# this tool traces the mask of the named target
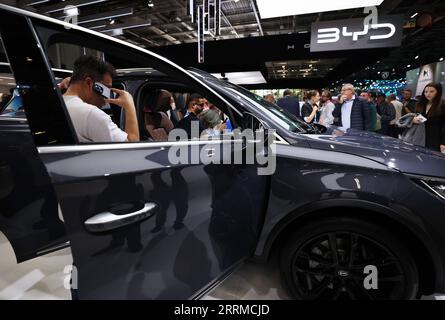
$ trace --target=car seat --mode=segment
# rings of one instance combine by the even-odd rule
[[[168,133],[172,130],[174,126],[172,122],[166,114],[170,107],[170,101],[172,96],[169,91],[161,89],[147,92],[142,99],[144,114],[144,127],[146,135],[150,140],[157,141],[164,141],[168,140]]]

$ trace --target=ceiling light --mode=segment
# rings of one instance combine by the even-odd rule
[[[128,16],[133,14],[133,8],[124,8],[126,9],[121,9],[112,11],[108,11],[104,13],[94,14],[93,15],[81,16],[78,22],[80,24],[84,24],[97,21],[106,20],[108,19],[110,21],[115,18],[119,17]],[[60,18],[58,19],[62,18],[64,17],[58,17]]]
[[[151,25],[151,20],[146,20],[142,19],[138,18],[140,19],[134,19],[124,23],[109,25],[106,28],[98,30],[101,32],[109,32],[113,30],[117,30],[122,29],[122,30],[126,29],[137,28]]]
[[[405,67],[410,68],[412,66],[409,64]]]
[[[32,6],[48,2],[51,0],[37,0],[35,1],[31,1],[31,2],[24,5],[25,6]]]
[[[152,0],[149,0],[147,4],[148,7],[154,7],[154,2],[153,4]]]
[[[442,56],[439,60],[439,61],[443,61],[444,59]]]
[[[116,22],[115,21],[114,19],[109,19],[109,24],[112,25]]]
[[[263,19],[286,16],[299,15],[311,13],[315,13],[349,9],[373,6],[379,6],[384,0],[338,0],[334,1],[316,0],[307,1],[283,0],[277,0],[273,1],[267,0],[256,0],[261,18]]]
[[[98,29],[107,27],[108,26],[104,24],[100,24],[102,25],[99,25],[88,27],[90,29]]]
[[[410,18],[413,18],[417,16],[418,14],[418,12],[414,13]]]
[[[262,74],[260,71],[251,71],[247,72],[235,72],[225,73],[225,77],[231,82],[235,84],[243,85],[254,84],[258,84],[267,83]],[[211,75],[213,75],[218,78],[221,79],[222,77],[220,73],[215,73]]]
[[[75,4],[75,7],[79,7],[83,6],[90,5],[107,1],[108,0],[80,0],[76,1],[73,1],[73,4]],[[59,3],[47,7],[46,11],[43,13],[51,13],[65,10],[67,6],[66,7],[65,3]]]
[[[416,55],[414,59],[418,59],[419,57],[419,55]]]

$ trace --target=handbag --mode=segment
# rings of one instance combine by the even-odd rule
[[[413,124],[412,126],[408,127],[404,130],[400,136],[400,139],[403,141],[411,144],[425,147],[426,141],[425,130],[425,126],[422,122],[421,124]]]

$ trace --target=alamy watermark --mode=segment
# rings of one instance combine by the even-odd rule
[[[257,171],[258,175],[271,175],[275,172],[276,166],[276,155],[275,130],[258,130],[254,131],[250,129],[241,130],[235,129],[222,135],[208,136],[204,130],[200,136],[199,121],[191,121],[191,136],[187,131],[178,128],[174,129],[169,133],[168,141],[183,141],[184,144],[173,145],[169,150],[168,157],[170,164],[174,165],[183,164],[258,164]]]

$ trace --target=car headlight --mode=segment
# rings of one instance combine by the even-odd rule
[[[420,180],[420,183],[424,185],[426,188],[430,190],[444,200],[445,200],[445,182],[441,181],[427,180]]]

